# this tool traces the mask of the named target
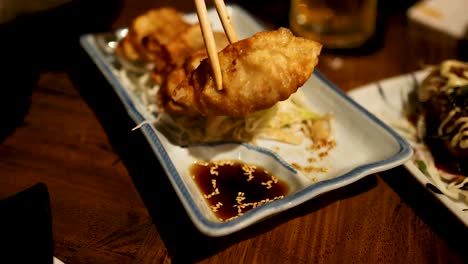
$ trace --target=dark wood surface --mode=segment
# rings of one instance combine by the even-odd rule
[[[7,58],[1,62],[5,78],[0,116],[5,122],[1,129],[0,158],[0,199],[8,197],[39,182],[46,183],[50,196],[54,245],[54,255],[66,263],[370,263],[466,263],[466,247],[467,229],[402,167],[372,175],[341,189],[333,191],[256,225],[229,236],[218,238],[205,237],[194,228],[178,200],[163,171],[140,133],[130,131],[135,125],[128,117],[109,85],[78,45],[77,36],[83,33],[107,30],[127,25],[134,17],[152,7],[172,5],[187,13],[194,10],[192,1],[145,1],[141,0],[109,1],[99,4],[89,1],[74,1],[63,8],[25,18],[1,30],[12,36],[2,53]],[[379,30],[374,42],[365,50],[341,52],[325,50],[320,57],[319,70],[342,89],[348,91],[360,85],[420,69],[421,63],[436,63],[448,58],[466,59],[466,44],[423,29],[406,21],[404,13],[405,4],[381,4]],[[271,27],[287,26],[288,1],[236,1]],[[343,64],[337,70],[335,61]]]

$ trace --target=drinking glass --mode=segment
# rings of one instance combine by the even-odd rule
[[[377,0],[291,0],[291,5],[289,17],[290,29],[297,35],[321,42],[325,48],[335,49],[338,48],[356,48],[362,45],[371,38],[375,31],[377,12]]]

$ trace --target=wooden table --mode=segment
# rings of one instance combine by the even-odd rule
[[[121,2],[108,0],[99,4],[89,1],[77,1],[58,11],[28,20],[31,26],[20,25],[28,34],[17,39],[10,41],[12,54],[20,54],[21,63],[10,54],[10,64],[3,68],[11,78],[6,93],[16,99],[5,99],[3,106],[15,106],[18,110],[9,109],[0,144],[0,198],[8,197],[39,182],[45,183],[50,195],[55,256],[67,263],[298,263],[462,263],[466,260],[467,228],[452,215],[402,167],[369,176],[348,186],[327,194],[230,236],[213,238],[203,236],[192,225],[166,177],[140,132],[130,131],[135,125],[129,118],[110,87],[80,48],[76,38],[79,34],[107,30],[127,25],[134,17],[152,7],[172,5],[183,11],[194,11],[192,1],[126,0]],[[466,59],[466,45],[446,37],[427,33],[405,20],[403,3],[397,6],[383,2],[380,17],[379,33],[373,49],[356,53],[322,52],[318,69],[332,81],[345,91],[373,81],[417,70],[422,63],[435,63],[448,58]],[[287,26],[288,1],[246,1],[236,1],[272,27]]]

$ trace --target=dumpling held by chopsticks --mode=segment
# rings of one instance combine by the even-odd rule
[[[285,100],[307,81],[317,64],[322,45],[314,41],[294,36],[290,30],[285,28],[281,28],[277,30],[260,32],[249,38],[231,44],[218,53],[221,68],[223,83],[223,90],[216,89],[212,68],[205,54],[198,55],[194,54],[183,67],[175,69],[168,76],[167,80],[161,87],[158,94],[162,108],[167,112],[171,114],[211,116],[225,116],[242,117],[260,110],[269,108],[278,102]]]

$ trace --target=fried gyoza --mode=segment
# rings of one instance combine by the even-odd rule
[[[160,89],[159,96],[162,107],[165,111],[172,114],[212,116],[223,115],[237,117],[241,117],[257,111],[271,107],[278,102],[286,99],[300,87],[309,78],[318,62],[318,57],[322,47],[319,43],[302,38],[296,37],[286,27],[273,31],[259,32],[251,37],[229,45],[218,54],[223,78],[223,90],[217,90],[211,66],[208,59],[204,58],[198,67],[195,67],[204,54],[195,54],[187,60],[184,68],[177,68],[169,74],[167,81]]]
[[[171,42],[164,46],[164,50],[166,51],[164,58],[160,58],[160,60],[164,61],[164,67],[154,67],[152,74],[153,79],[160,85],[165,79],[165,78],[173,69],[182,67],[188,58],[195,53],[206,53],[204,41],[202,35],[201,29],[199,24],[195,24],[190,26]],[[218,52],[219,51],[228,45],[228,41],[224,33],[218,32],[214,32],[215,40]]]
[[[173,8],[161,8],[151,10],[137,17],[130,26],[127,36],[120,41],[116,51],[117,54],[131,61],[144,61],[152,64],[152,77],[157,84],[164,82],[166,76],[171,70],[182,66],[187,58],[194,53],[205,48],[201,30],[199,24],[190,24],[184,21],[182,15]],[[215,31],[214,35],[219,51],[229,43],[224,33]]]
[[[190,26],[190,25],[183,20],[181,15],[174,8],[160,8],[158,9],[153,9],[135,18],[129,27],[127,36],[120,41],[116,51],[117,54],[131,60],[150,61],[158,60],[160,57],[164,57],[164,52],[163,47],[169,44]]]

